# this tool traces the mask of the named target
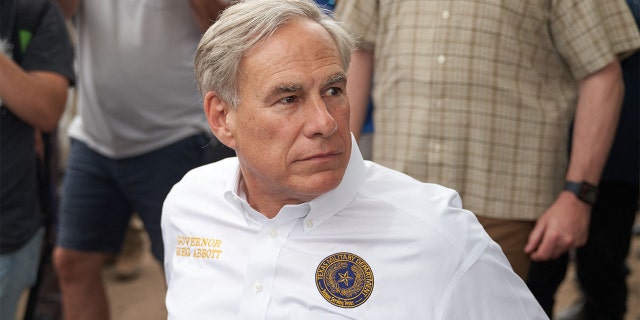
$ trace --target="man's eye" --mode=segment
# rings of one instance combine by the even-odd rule
[[[336,96],[341,94],[342,93],[342,89],[338,87],[331,87],[326,91],[326,95],[331,96]]]
[[[293,96],[289,96],[280,100],[280,103],[286,104],[290,104],[295,102],[297,101],[297,97]]]

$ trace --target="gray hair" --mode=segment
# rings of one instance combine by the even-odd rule
[[[202,38],[198,46],[195,58],[195,72],[201,94],[205,94],[210,91],[215,91],[220,97],[234,108],[238,106],[240,99],[237,92],[240,61],[245,53],[259,41],[272,35],[281,27],[293,21],[304,19],[313,21],[319,24],[331,35],[339,51],[344,68],[348,69],[351,53],[355,46],[354,39],[347,33],[344,28],[326,12],[321,9],[311,0],[243,0],[229,7],[219,16],[217,21],[207,31]]]

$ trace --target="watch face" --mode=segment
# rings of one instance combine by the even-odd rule
[[[596,201],[597,194],[595,188],[594,190],[591,186],[584,184],[583,184],[581,189],[580,192],[580,196],[586,200],[587,201],[592,203]]]
[[[591,204],[592,204],[596,201],[597,195],[597,187],[590,185],[586,183],[582,183],[580,186],[580,192],[578,196],[581,199]]]

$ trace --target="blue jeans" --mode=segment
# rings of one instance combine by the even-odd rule
[[[24,290],[31,288],[34,285],[37,275],[42,243],[44,234],[44,227],[37,231],[25,245],[17,251],[6,254],[0,255],[0,319],[15,319],[16,308],[20,297]]]

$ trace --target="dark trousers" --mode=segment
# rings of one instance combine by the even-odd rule
[[[588,242],[582,247],[577,249],[575,264],[577,277],[585,302],[585,311],[588,319],[604,320],[609,319],[618,319],[622,320],[626,311],[627,289],[626,279],[628,272],[626,261],[630,246],[631,236],[631,231],[638,206],[639,185],[608,182],[601,182],[600,187],[600,193],[597,200],[592,209]],[[566,273],[569,255],[565,254],[560,258],[544,262],[533,262],[530,269],[527,284],[534,295],[551,318],[554,302],[554,296]]]

